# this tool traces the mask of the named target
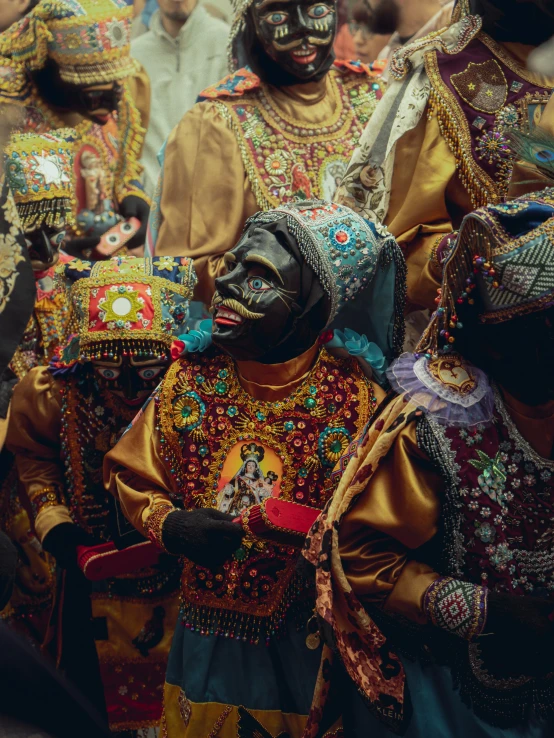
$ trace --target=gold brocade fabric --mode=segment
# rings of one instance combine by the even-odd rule
[[[214,280],[223,269],[223,255],[236,244],[247,218],[256,213],[297,197],[321,197],[330,200],[346,168],[356,144],[376,102],[376,93],[371,87],[375,80],[363,74],[343,74],[334,69],[319,82],[280,88],[265,85],[239,98],[221,98],[200,103],[187,113],[169,137],[165,151],[160,210],[161,224],[156,244],[156,253],[193,257],[199,281],[194,298],[210,305],[214,289]],[[225,214],[214,218],[214,213]]]
[[[397,143],[395,165],[392,181],[390,202],[385,222],[400,244],[404,246],[408,268],[407,287],[409,308],[433,308],[437,289],[441,284],[435,264],[430,260],[438,240],[458,228],[463,217],[474,209],[469,194],[458,175],[455,156],[442,134],[437,117],[428,118],[424,115],[417,126],[402,137]],[[532,47],[512,43],[503,45],[511,56],[523,66]],[[536,85],[554,86],[554,79],[525,73]],[[534,190],[538,185],[519,186],[516,194],[521,195]],[[515,175],[521,180],[531,178],[528,171],[523,175],[519,172]],[[543,115],[543,125],[548,125]]]

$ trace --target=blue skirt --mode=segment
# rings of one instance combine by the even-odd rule
[[[203,636],[184,627],[179,622],[175,631],[168,663],[164,693],[164,725],[169,738],[206,738],[212,734],[222,738],[237,738],[238,708],[245,708],[250,714],[243,719],[257,722],[273,736],[285,732],[292,738],[301,738],[311,704],[321,656],[320,650],[309,650],[305,643],[307,631],[300,631],[290,622],[280,638],[270,642],[269,646],[214,636]]]
[[[459,692],[454,688],[452,674],[447,667],[432,665],[425,665],[402,658],[413,707],[413,713],[404,738],[554,738],[554,717],[547,720],[530,719],[526,724],[511,728],[500,728],[489,725],[475,715],[472,710],[463,703]],[[375,717],[368,710],[362,699],[351,682],[345,691],[343,719],[345,738],[396,738],[394,734]]]

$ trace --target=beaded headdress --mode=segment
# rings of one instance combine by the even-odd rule
[[[246,225],[271,223],[286,217],[288,229],[295,238],[304,258],[316,275],[329,299],[331,307],[327,326],[334,328],[347,328],[365,335],[379,346],[389,360],[401,350],[404,335],[405,265],[401,252],[394,238],[385,227],[368,221],[346,206],[314,200],[282,206],[273,210],[258,213],[249,219]]]
[[[107,261],[93,262],[74,260],[57,269],[56,280],[68,290],[72,310],[69,332],[74,334],[53,364],[54,369],[66,368],[80,362],[120,355],[151,357],[167,353],[175,337],[183,332],[194,287],[197,281],[191,258],[163,256],[151,259],[126,256]]]
[[[25,133],[12,135],[5,150],[5,167],[6,177],[15,202],[23,229],[28,232],[45,225],[55,228],[62,228],[73,225],[73,208],[75,197],[75,183],[73,166],[76,135],[75,129],[66,128],[43,134]]]
[[[227,51],[228,61],[228,66],[231,73],[236,72],[241,65],[238,61],[237,42],[240,35],[245,29],[246,25],[246,18],[248,11],[254,0],[231,0],[234,14],[229,35]]]
[[[137,64],[130,56],[130,44],[132,9],[124,0],[41,0],[38,5],[21,20],[0,35],[0,56],[7,69],[12,66],[12,74],[4,73],[7,88],[17,86],[17,69],[31,71],[43,68],[49,58],[57,63],[62,81],[83,85],[108,83],[128,77],[136,72]],[[8,93],[17,91],[8,89]]]
[[[415,352],[431,357],[452,351],[455,347],[456,330],[463,328],[456,314],[464,303],[474,304],[478,293],[481,306],[478,319],[484,323],[505,322],[515,317],[545,309],[554,303],[554,189],[548,189],[536,195],[478,209],[464,218],[453,248],[444,265],[442,286],[436,299],[437,308]]]

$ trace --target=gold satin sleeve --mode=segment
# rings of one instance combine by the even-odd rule
[[[139,68],[133,77],[128,78],[127,83],[131,98],[139,112],[141,125],[147,132],[149,125],[151,106],[151,87],[149,77],[144,67],[137,62]],[[142,147],[138,154],[139,159],[142,154]]]
[[[14,453],[20,482],[28,502],[32,501],[38,512],[33,523],[41,543],[49,531],[59,523],[72,521],[63,497],[64,483],[64,471],[61,459],[61,400],[57,383],[45,367],[35,367],[15,387],[10,408],[10,420],[6,441],[7,448]],[[48,495],[49,499],[41,503],[41,497]]]
[[[427,622],[422,607],[422,600],[426,589],[439,575],[425,564],[417,561],[417,549],[436,535],[440,512],[439,494],[443,480],[433,469],[430,461],[417,445],[415,423],[411,423],[399,436],[394,446],[371,478],[368,486],[345,517],[341,525],[339,536],[339,548],[344,571],[355,593],[362,602],[381,605],[387,611],[399,614],[417,622]]]
[[[132,427],[106,455],[104,459],[104,482],[106,489],[119,500],[125,516],[143,535],[147,535],[144,523],[153,510],[161,504],[172,504],[169,498],[169,492],[173,490],[172,479],[160,456],[159,434],[156,429],[155,410],[155,403],[152,399],[142,415]]]
[[[460,218],[473,209],[467,195],[457,177],[455,159],[440,131],[437,119],[428,120],[425,112],[418,124],[413,130],[407,132],[397,143],[390,201],[385,222],[404,250],[407,264],[407,288],[408,310],[424,308],[434,309],[434,302],[441,279],[440,272],[431,259],[435,247],[443,236],[453,232],[453,219]]]
[[[220,115],[214,103],[204,101],[194,106],[183,118],[170,135],[166,147],[160,208],[162,221],[156,245],[156,254],[192,257],[199,282],[195,290],[195,298],[209,305],[214,291],[214,280],[223,270],[223,255],[235,245],[247,218],[257,212],[258,208],[248,181],[235,135]]]

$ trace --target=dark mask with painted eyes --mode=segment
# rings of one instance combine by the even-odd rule
[[[299,355],[313,345],[326,322],[328,307],[320,285],[312,271],[304,262],[283,220],[266,226],[253,225],[245,233],[235,248],[226,255],[227,274],[216,279],[216,290],[212,304],[214,317],[213,342],[238,360],[253,360],[271,364],[284,362]]]
[[[65,239],[66,231],[43,226],[42,228],[26,233],[25,235],[32,267],[36,274],[47,270],[58,262],[59,254],[59,250]]]
[[[168,360],[159,360],[155,362],[151,360],[141,361],[128,356],[124,356],[117,360],[92,361],[96,381],[99,388],[104,391],[108,391],[124,404],[130,407],[140,407],[157,386],[163,377],[168,365]]]
[[[331,0],[316,2],[304,0],[255,0],[250,9],[247,19],[246,43],[250,45],[249,61],[257,74],[273,84],[291,84],[316,80],[325,75],[334,60],[332,50],[336,28],[336,4]]]
[[[122,91],[121,86],[117,83],[108,83],[85,87],[65,82],[61,79],[58,66],[53,60],[48,60],[43,68],[34,72],[32,76],[41,96],[46,102],[55,107],[76,112],[92,120],[100,125],[106,124],[113,112],[117,110]]]

